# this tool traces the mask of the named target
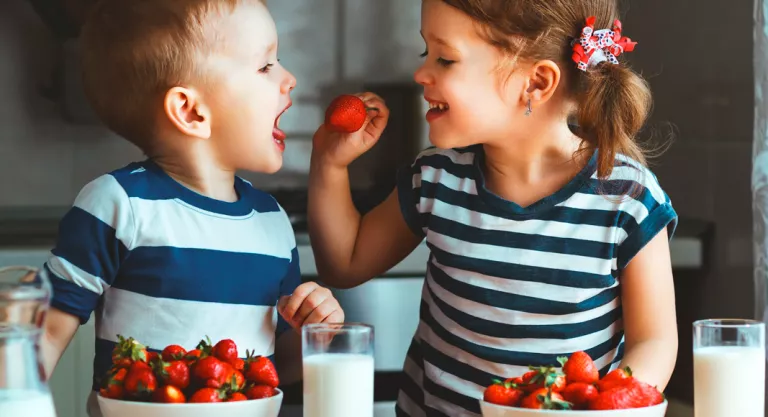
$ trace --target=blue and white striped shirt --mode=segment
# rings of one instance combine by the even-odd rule
[[[243,354],[247,348],[267,357],[274,354],[276,335],[289,327],[278,317],[275,307],[279,297],[291,293],[300,282],[299,262],[294,233],[287,215],[271,195],[253,188],[247,181],[236,177],[235,186],[239,199],[231,203],[211,199],[196,193],[176,182],[154,163],[149,160],[133,164],[93,180],[79,193],[72,208],[61,221],[58,240],[47,263],[54,289],[52,306],[79,317],[84,324],[95,311],[96,329],[94,368],[94,389],[111,364],[111,351],[119,335],[135,338],[152,349],[159,350],[170,344],[179,344],[190,350],[207,335],[214,341],[227,338],[234,340]]]
[[[620,273],[640,250],[665,227],[672,235],[678,221],[669,199],[651,172],[631,159],[618,155],[611,178],[601,181],[596,178],[596,155],[570,183],[554,194],[525,208],[496,196],[485,187],[482,169],[483,151],[481,146],[449,150],[427,149],[410,168],[401,171],[397,188],[404,218],[414,232],[425,238],[430,251],[418,326],[404,366],[406,377],[398,397],[398,416],[480,416],[479,399],[492,380],[522,375],[529,365],[559,366],[555,358],[583,350],[592,355],[603,374],[621,362],[624,339],[620,293]]]

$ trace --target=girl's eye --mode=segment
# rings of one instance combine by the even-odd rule
[[[444,67],[448,67],[456,62],[456,61],[449,60],[442,58],[437,58],[437,60],[438,64]],[[421,58],[425,58],[428,54],[428,50],[425,50],[420,56]]]

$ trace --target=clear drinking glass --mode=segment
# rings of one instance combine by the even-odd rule
[[[766,362],[765,339],[765,324],[757,321],[729,319],[731,320],[708,320],[698,321],[693,324],[694,330],[693,352],[694,356],[694,401],[695,417],[763,417],[765,406],[765,372]]]
[[[313,324],[302,327],[303,389],[303,417],[373,417],[374,349],[374,330],[372,326],[364,324]]]
[[[0,267],[0,416],[7,417],[33,416],[38,417],[55,417],[56,415],[51,393],[46,382],[45,373],[39,353],[39,344],[46,313],[48,308],[52,291],[45,271],[29,267]]]

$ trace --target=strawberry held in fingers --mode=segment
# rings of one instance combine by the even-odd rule
[[[352,95],[341,95],[334,99],[326,110],[325,117],[325,124],[330,130],[341,133],[354,133],[361,129],[366,119],[368,110],[372,110],[371,108],[367,108],[363,100],[356,96]]]

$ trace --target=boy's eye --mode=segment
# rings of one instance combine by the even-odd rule
[[[259,69],[259,72],[264,73],[268,73],[275,64],[273,63],[269,63],[263,67]],[[277,59],[277,62],[280,62],[280,59]]]

